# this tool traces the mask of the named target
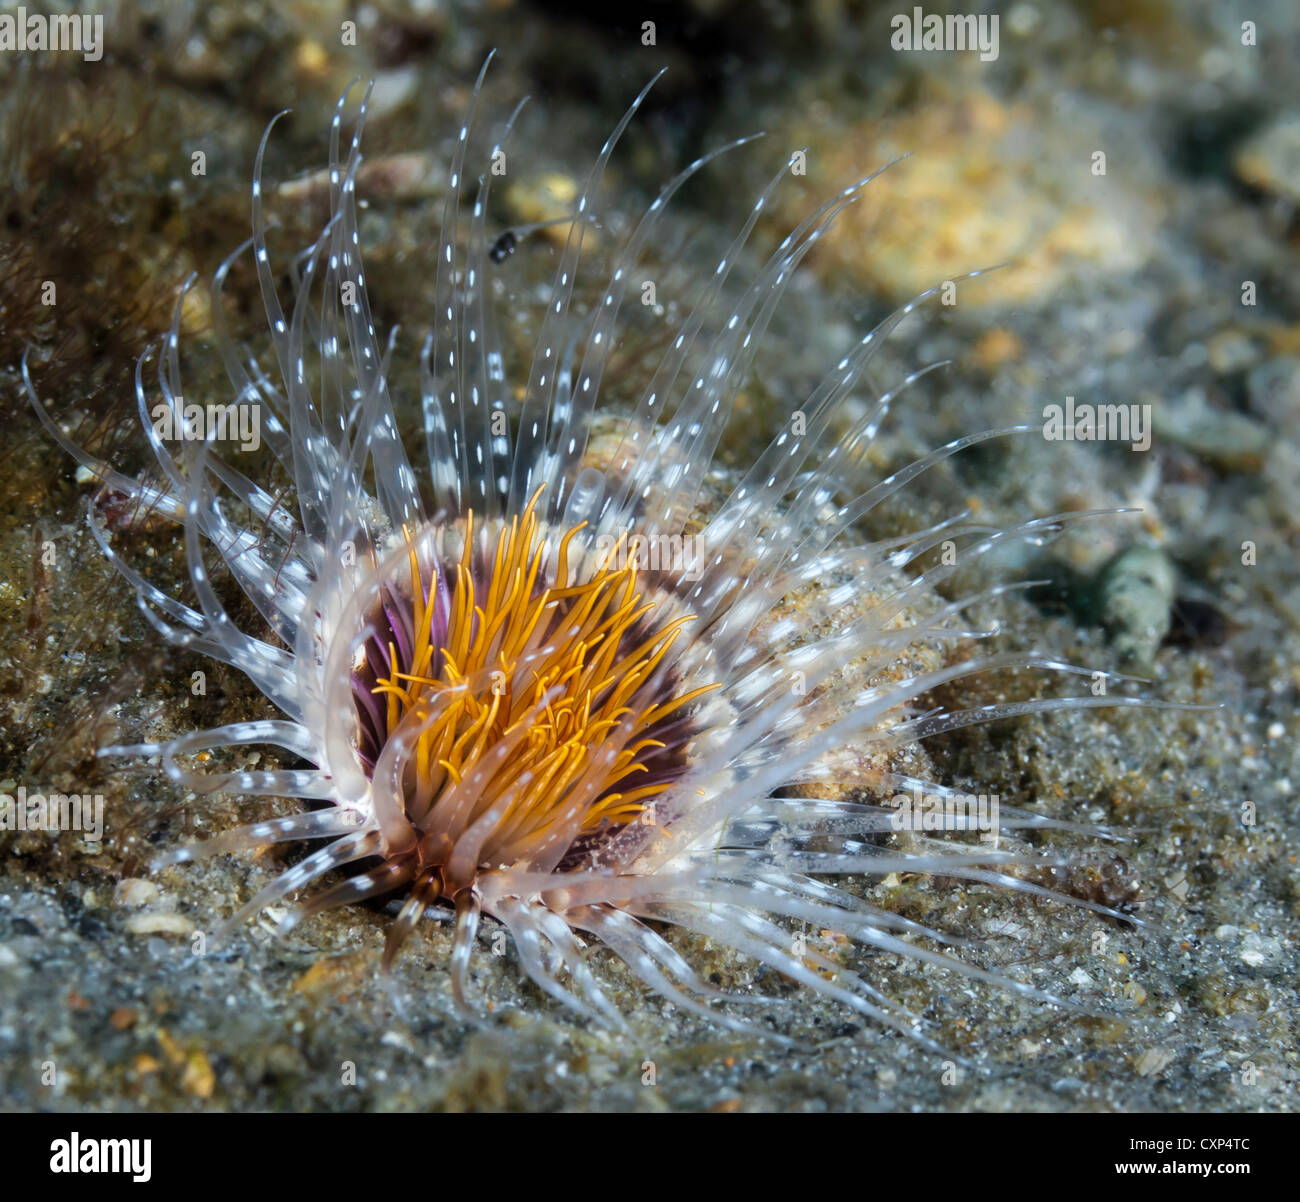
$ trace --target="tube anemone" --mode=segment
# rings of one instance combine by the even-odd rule
[[[402,901],[385,949],[385,967],[431,906],[455,912],[452,993],[469,1015],[468,963],[483,914],[509,930],[523,971],[559,1003],[606,1024],[622,1021],[583,950],[593,940],[621,959],[649,989],[730,1029],[754,1029],[711,987],[662,933],[666,923],[719,941],[850,1008],[929,1044],[914,1018],[855,972],[791,941],[789,922],[836,929],[862,945],[1046,997],[944,950],[952,938],[871,904],[825,877],[921,872],[1051,896],[1017,874],[1026,857],[956,834],[888,844],[897,791],[954,792],[899,770],[899,753],[928,735],[1016,714],[1143,702],[1095,696],[1005,702],[972,710],[912,709],[918,697],[974,673],[1021,667],[1081,673],[1046,653],[969,656],[964,609],[1009,587],[946,603],[933,590],[955,571],[950,560],[926,568],[927,553],[950,540],[967,564],[1011,543],[1040,544],[1062,531],[1063,515],[994,530],[956,517],[908,537],[863,545],[855,525],[933,464],[1007,430],[965,435],[862,491],[857,482],[867,450],[895,400],[927,367],[877,396],[861,380],[876,348],[927,292],[861,337],[800,406],[804,420],[781,432],[720,503],[706,483],[734,402],[795,269],[873,177],[851,183],[789,232],[747,284],[726,289],[781,171],[757,199],[647,383],[599,441],[592,431],[626,286],[672,194],[736,142],[702,157],[669,181],[617,254],[606,289],[586,316],[571,313],[581,250],[603,172],[647,85],[602,148],[576,202],[526,380],[512,387],[492,320],[485,272],[499,257],[485,227],[491,175],[485,168],[470,203],[464,177],[481,74],[455,148],[437,253],[435,317],[420,360],[425,461],[414,467],[398,429],[405,404],[390,391],[393,333],[382,343],[371,318],[357,226],[356,182],[368,93],[343,153],[344,93],[329,130],[329,222],[300,258],[293,306],[283,309],[267,245],[260,143],[252,184],[252,238],[218,269],[212,287],[214,334],[236,405],[255,413],[268,449],[292,479],[296,510],[220,453],[214,431],[186,438],[179,344],[181,305],[151,369],[147,351],[135,374],[139,416],[162,475],[143,484],[74,445],[48,414],[23,363],[28,395],[51,435],[112,488],[176,521],[183,532],[192,602],[167,595],[121,558],[91,514],[93,537],[132,587],[151,626],[170,641],[237,667],[284,716],[101,750],[104,756],[160,756],[169,778],[192,790],[300,798],[313,808],[165,853],[158,866],[288,841],[323,844],[236,909],[225,929],[344,868],[353,871],[287,914],[282,929],[332,906],[390,894]],[[235,349],[221,319],[226,274],[251,249],[265,307],[272,363]],[[182,762],[193,753],[249,743],[281,747],[309,767],[211,774]],[[265,638],[239,629],[219,600],[206,565],[215,557],[263,615]],[[994,832],[1063,824],[1002,808]],[[155,376],[167,430],[153,419],[145,369]],[[808,797],[832,779],[851,800]],[[838,419],[852,397],[862,413],[846,430]],[[500,152],[513,116],[483,162]]]

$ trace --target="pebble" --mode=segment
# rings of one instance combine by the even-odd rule
[[[178,914],[158,913],[145,913],[130,916],[125,923],[126,930],[131,934],[140,935],[159,933],[164,934],[187,935],[194,930],[194,922]]]
[[[181,1086],[195,1096],[206,1100],[212,1096],[215,1086],[215,1073],[205,1054],[199,1051],[189,1053],[181,1080]]]
[[[1253,412],[1271,424],[1278,425],[1300,422],[1300,359],[1289,356],[1280,356],[1267,361],[1250,371],[1246,383],[1248,403]]]
[[[140,878],[125,878],[117,883],[114,893],[114,901],[119,905],[132,908],[142,907],[157,900],[160,895],[160,888],[153,882]]]
[[[1274,437],[1266,427],[1244,415],[1211,407],[1202,391],[1193,389],[1178,400],[1152,407],[1156,437],[1172,442],[1216,467],[1234,471],[1256,471],[1262,466]]]
[[[1238,150],[1233,159],[1233,168],[1238,178],[1251,186],[1292,201],[1300,201],[1300,113],[1287,111],[1250,137]]]
[[[1143,1077],[1154,1076],[1161,1072],[1174,1058],[1174,1053],[1166,1047],[1146,1049],[1135,1061],[1134,1066],[1138,1074]]]
[[[357,170],[356,191],[370,199],[411,200],[439,195],[445,185],[445,172],[432,155],[422,150],[390,154],[366,162]],[[277,192],[281,199],[299,203],[314,199],[324,199],[329,193],[329,170],[322,169],[281,184]]]
[[[560,219],[574,211],[580,192],[580,186],[576,178],[559,173],[552,173],[509,184],[504,190],[504,204],[517,224],[530,224],[540,222],[556,222],[538,229],[537,234],[557,246],[563,246],[568,238],[570,226]],[[584,242],[595,234],[589,229],[584,235]]]
[[[1259,968],[1274,960],[1281,954],[1282,949],[1279,939],[1263,936],[1255,932],[1248,932],[1243,939],[1239,954],[1243,963],[1252,968]]]
[[[1149,667],[1171,624],[1170,611],[1176,587],[1176,572],[1167,555],[1157,546],[1133,545],[1117,554],[1101,569],[1097,594],[1100,616],[1122,661],[1143,668]]]
[[[883,172],[831,226],[818,248],[816,269],[847,276],[899,302],[953,275],[955,266],[1007,265],[977,282],[957,284],[956,305],[1015,304],[1049,295],[1067,285],[1082,270],[1120,273],[1139,269],[1150,253],[1163,202],[1129,173],[1117,171],[1103,179],[1090,175],[1091,135],[1076,127],[1043,120],[1043,115],[977,88],[955,90],[937,84],[914,109],[904,109],[883,119],[868,118],[828,131],[810,146],[809,163],[829,179],[853,179],[862,166],[862,146],[872,146],[878,162],[900,153],[923,151]],[[778,193],[773,211],[781,222],[802,220],[805,200]],[[777,131],[776,137],[798,147],[807,136],[801,113],[790,128]]]
[[[110,1024],[117,1030],[125,1030],[135,1025],[139,1017],[137,1010],[127,1007],[119,1007],[110,1016]]]
[[[1260,341],[1247,330],[1236,326],[1229,326],[1217,332],[1209,338],[1207,345],[1208,359],[1213,370],[1220,375],[1228,375],[1251,367],[1259,362],[1261,351]]]

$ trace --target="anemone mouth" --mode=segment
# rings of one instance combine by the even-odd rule
[[[350,677],[356,720],[355,753],[372,786],[400,810],[399,836],[386,850],[386,858],[433,895],[451,899],[471,888],[480,872],[516,867],[545,871],[578,866],[599,851],[613,832],[635,823],[656,827],[655,801],[686,772],[697,728],[695,703],[719,683],[685,684],[680,661],[682,637],[693,617],[670,592],[651,585],[624,538],[599,558],[591,554],[580,524],[558,536],[535,515],[536,495],[521,516],[476,527],[472,513],[455,525],[403,531],[407,569],[381,583]]]

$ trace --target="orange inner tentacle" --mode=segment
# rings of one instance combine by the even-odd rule
[[[418,736],[408,777],[408,814],[431,816],[417,826],[437,825],[439,801],[462,783],[507,736],[515,746],[467,806],[462,796],[451,841],[495,809],[479,858],[481,865],[513,862],[556,832],[571,828],[575,835],[636,820],[672,781],[663,777],[638,788],[635,777],[647,771],[644,758],[663,745],[648,734],[658,723],[719,685],[708,685],[674,695],[671,689],[647,688],[691,616],[681,616],[657,626],[653,616],[659,604],[639,591],[636,557],[624,567],[625,539],[582,582],[569,581],[569,546],[582,525],[570,529],[560,541],[554,585],[539,587],[547,548],[535,513],[536,498],[500,532],[484,596],[477,595],[472,568],[473,516],[469,515],[462,558],[455,566],[450,618],[440,652],[432,646],[424,598],[426,570],[410,532],[406,531],[415,637],[409,670],[399,670],[397,651],[390,648],[390,672],[375,683],[373,693],[386,695],[390,731],[409,714],[439,702],[438,712]]]

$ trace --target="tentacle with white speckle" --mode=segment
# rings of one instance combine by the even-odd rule
[[[177,864],[194,862],[219,854],[255,849],[283,842],[322,838],[335,838],[354,832],[360,823],[361,816],[355,811],[332,809],[255,823],[235,828],[203,841],[174,848],[154,858],[149,866],[155,871]]]
[[[222,940],[243,922],[335,869],[376,854],[381,848],[381,837],[376,830],[362,830],[337,840],[280,875],[218,926],[213,936]]]
[[[652,87],[663,73],[662,69],[647,84],[633,101],[603,146],[590,172],[577,202],[574,222],[571,226],[552,287],[551,298],[542,324],[528,377],[515,448],[509,506],[512,511],[521,512],[541,480],[540,471],[557,371],[560,334],[570,303],[590,206],[615,146]]]

